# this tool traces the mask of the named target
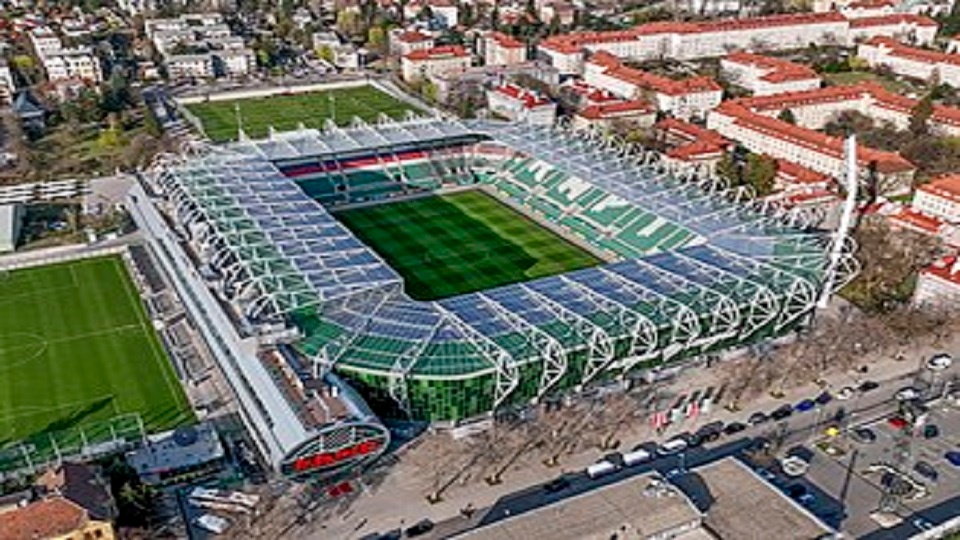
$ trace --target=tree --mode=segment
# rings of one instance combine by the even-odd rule
[[[784,108],[780,113],[777,118],[792,125],[796,125],[797,121],[795,116],[793,112],[790,108]]]
[[[386,30],[381,26],[373,26],[368,30],[367,37],[367,46],[371,49],[380,53],[386,52]]]
[[[352,10],[345,9],[340,11],[337,15],[336,26],[341,33],[349,35],[355,35],[359,33],[361,29],[360,24],[360,20],[357,12]]]
[[[335,63],[335,52],[332,47],[328,44],[324,44],[317,50],[317,54],[319,58],[331,64]]]
[[[746,183],[753,187],[758,196],[762,197],[768,195],[773,191],[777,169],[776,162],[771,156],[757,154],[750,154],[747,159],[745,178]]]
[[[438,89],[435,83],[429,80],[425,80],[422,84],[420,91],[421,94],[424,99],[431,103],[436,103],[438,99]]]
[[[918,101],[911,111],[911,115],[909,121],[909,131],[916,136],[924,135],[929,133],[929,121],[934,111],[933,93],[931,91]]]

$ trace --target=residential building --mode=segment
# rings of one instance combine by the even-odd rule
[[[953,54],[960,54],[960,33],[959,35],[954,36],[948,40],[946,48],[946,52]]]
[[[500,32],[495,31],[491,31],[484,34],[480,42],[482,50],[482,56],[484,60],[484,64],[488,66],[507,66],[520,64],[526,61],[527,49],[525,44],[510,36]]]
[[[403,30],[397,29],[391,32],[389,40],[391,54],[398,56],[403,56],[415,51],[432,49],[435,45],[435,40],[432,36],[417,29],[411,30]]]
[[[891,37],[902,41],[919,45],[928,45],[933,43],[940,26],[933,20],[924,16],[907,13],[896,13],[882,16],[858,18],[851,20],[847,44],[852,45],[864,40],[879,36]]]
[[[937,23],[929,18],[907,13],[855,19],[848,18],[836,11],[821,13],[802,13],[738,19],[686,22],[656,22],[643,24],[628,30],[593,32],[576,32],[554,36],[543,40],[538,46],[538,56],[550,63],[564,74],[582,75],[586,53],[601,51],[623,58],[642,60],[665,58],[684,60],[724,56],[735,50],[784,50],[805,48],[811,44],[824,45],[850,45],[877,35],[884,35],[906,39],[919,44],[931,43],[938,29]]]
[[[8,105],[12,103],[13,98],[16,88],[11,70],[5,59],[0,58],[0,106]]]
[[[769,95],[820,88],[822,81],[818,74],[810,67],[774,57],[744,52],[735,52],[721,59],[721,73],[727,80],[750,91],[755,95]]]
[[[874,37],[860,44],[857,49],[857,56],[863,59],[873,68],[884,67],[896,74],[928,82],[935,80],[939,83],[946,84],[955,88],[960,88],[960,53],[948,53],[908,46],[888,37]]]
[[[960,258],[955,254],[941,258],[919,272],[914,293],[914,303],[921,306],[944,307],[954,308],[960,304]]]
[[[819,173],[835,178],[843,177],[846,170],[843,139],[834,137],[751,110],[748,100],[733,100],[725,102],[709,113],[707,126],[726,137],[737,141],[752,152],[766,154],[774,158],[790,161]],[[909,193],[916,167],[897,153],[877,150],[860,145],[857,148],[857,158],[862,172],[875,170],[878,181],[878,189],[881,194],[895,195]]]
[[[569,26],[575,22],[575,8],[570,2],[563,0],[553,0],[546,2],[541,2],[538,13],[540,20],[548,24],[552,23],[555,19],[560,25]]]
[[[851,19],[855,19],[890,15],[896,12],[897,3],[893,0],[855,0],[840,7],[839,10],[843,15]]]
[[[42,61],[49,55],[58,53],[63,47],[62,41],[56,33],[49,26],[39,26],[30,30],[28,34],[32,46],[38,58]]]
[[[619,128],[632,129],[644,129],[652,126],[656,118],[656,109],[649,103],[640,99],[626,100],[616,98],[597,102],[592,102],[576,111],[573,117],[573,127],[578,128],[594,128],[603,131],[614,130]]]
[[[625,65],[614,55],[603,51],[592,54],[585,66],[584,75],[584,83],[606,90],[626,99],[635,99],[646,97],[656,106],[657,110],[685,119],[694,118],[705,118],[707,112],[721,103],[723,90],[717,82],[707,77],[693,77],[680,80],[672,79]]]
[[[461,46],[443,46],[422,50],[417,50],[403,56],[401,60],[401,68],[403,79],[408,82],[420,79],[428,79],[436,75],[449,75],[464,71],[470,67],[471,61],[469,53]]]
[[[109,522],[117,516],[117,508],[109,489],[109,485],[96,466],[70,462],[65,462],[48,470],[38,477],[34,486],[43,497],[63,497],[84,509],[89,517],[96,520]]]
[[[115,538],[113,527],[110,522],[92,519],[82,507],[63,497],[53,497],[30,503],[19,508],[0,513],[0,531],[2,531],[4,540],[72,539],[82,539],[111,540]]]
[[[168,76],[174,79],[189,78],[243,77],[251,73],[256,67],[256,58],[253,50],[246,46],[242,37],[232,35],[230,28],[219,13],[186,14],[170,19],[152,19],[144,21],[145,33],[163,59],[168,71]]]
[[[446,28],[451,28],[459,25],[459,9],[456,3],[452,0],[414,0],[405,4],[403,14],[405,19],[410,20],[416,18],[422,13],[424,9],[428,8],[433,17],[434,21]]]
[[[664,157],[676,170],[695,169],[713,172],[717,164],[727,152],[732,143],[715,131],[695,124],[674,118],[666,118],[653,125],[656,138],[665,150]]]
[[[157,0],[116,0],[117,6],[131,16],[141,15],[147,12],[151,12],[157,10]]]
[[[99,84],[103,79],[103,75],[100,62],[91,49],[85,47],[69,49],[62,49],[54,53],[48,53],[42,60],[42,64],[47,75],[48,81],[55,82],[73,79],[95,84]]]
[[[538,125],[552,125],[556,118],[556,104],[544,96],[532,90],[513,84],[504,84],[491,89],[486,92],[489,110],[493,113],[513,121]]]
[[[888,122],[898,129],[907,129],[917,100],[891,92],[876,83],[865,82],[860,84],[828,87],[818,89],[767,96],[758,96],[737,100],[752,111],[766,116],[777,117],[786,110],[790,110],[798,126],[811,129],[821,129],[843,111],[855,111],[881,122]],[[960,136],[960,108],[935,105],[929,123],[932,131],[949,136]]]
[[[336,67],[346,70],[357,70],[361,68],[363,60],[360,50],[351,43],[342,41],[337,33],[331,31],[315,33],[312,38],[314,49],[324,55],[330,54],[327,59]]]
[[[929,216],[937,218],[946,223],[960,225],[960,174],[953,174],[937,178],[917,188],[912,201],[912,209]]]

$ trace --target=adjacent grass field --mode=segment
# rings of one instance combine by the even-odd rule
[[[600,260],[481,191],[470,192],[430,197],[338,212],[337,217],[361,239],[375,250],[404,277],[406,292],[417,300],[432,300],[565,272],[599,264]]]
[[[252,138],[266,137],[270,126],[282,131],[295,129],[302,123],[309,128],[320,128],[325,120],[332,117],[337,124],[343,125],[349,123],[355,116],[372,122],[382,113],[394,118],[400,118],[408,110],[414,110],[410,105],[382,92],[371,86],[364,86],[309,93],[277,95],[269,97],[199,103],[186,106],[201,121],[208,137],[215,141],[235,140],[237,136],[237,120],[236,107],[239,109],[245,133]]]
[[[149,431],[171,428],[194,418],[191,410],[120,258],[107,257],[15,271],[0,276],[0,445],[43,433],[64,432],[106,421],[121,414],[139,413]]]

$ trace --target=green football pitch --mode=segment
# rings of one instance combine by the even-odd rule
[[[361,86],[298,94],[283,94],[260,98],[204,102],[187,105],[187,109],[200,120],[208,137],[215,141],[235,140],[237,136],[237,111],[238,107],[245,134],[253,138],[261,138],[267,136],[270,125],[279,131],[296,129],[301,123],[310,128],[319,128],[330,117],[339,125],[348,124],[355,116],[367,121],[375,121],[381,113],[396,119],[401,118],[407,110],[416,110],[411,106],[371,86]]]
[[[96,425],[105,426],[108,421],[122,415],[139,414],[148,432],[168,429],[192,420],[193,414],[121,259],[117,257],[104,257],[9,272],[0,276],[0,445],[21,439],[54,433],[63,434]]]
[[[599,264],[600,259],[572,244],[483,192],[476,190],[452,194],[435,196],[336,212],[336,216],[362,240],[381,255],[405,279],[405,291],[417,300],[432,300],[570,271]]]

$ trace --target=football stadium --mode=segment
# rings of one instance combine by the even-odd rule
[[[829,282],[840,287],[856,264],[848,254],[833,260],[829,235],[797,226],[780,212],[707,175],[675,174],[654,153],[589,132],[482,121],[470,122],[432,117],[300,130],[218,146],[199,145],[178,156],[166,156],[144,175],[142,190],[132,195],[134,213],[168,266],[203,304],[211,335],[238,356],[251,344],[283,352],[269,362],[224,360],[238,394],[247,395],[246,417],[265,452],[281,463],[303,454],[315,379],[335,375],[382,416],[451,425],[657,367],[742,347],[788,333],[804,323]],[[826,280],[836,267],[841,270],[835,281]],[[360,451],[344,442],[347,456]]]

